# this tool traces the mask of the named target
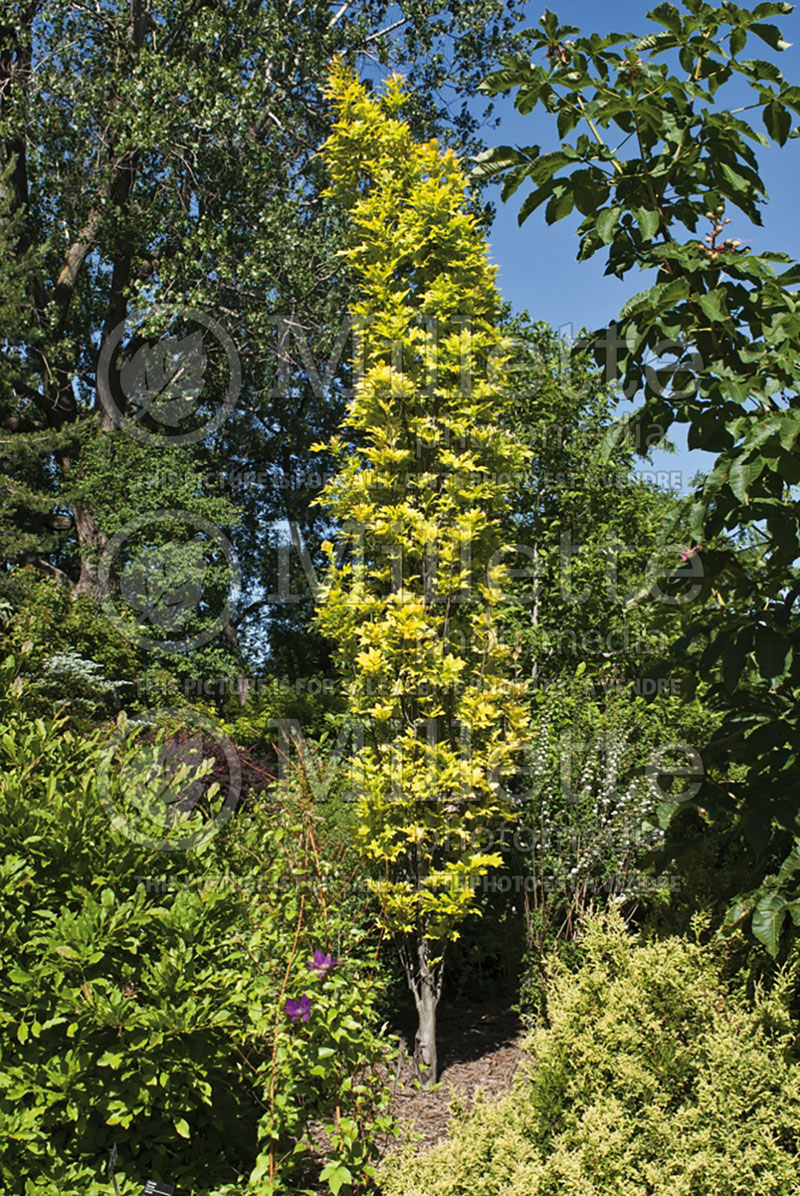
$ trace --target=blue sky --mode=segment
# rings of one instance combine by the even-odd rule
[[[581,264],[575,260],[578,242],[576,232],[580,217],[576,214],[548,227],[541,207],[519,228],[516,214],[527,190],[524,186],[506,205],[499,202],[499,189],[491,194],[497,204],[497,215],[490,239],[492,258],[499,267],[499,289],[518,311],[527,308],[532,317],[577,334],[582,327],[597,328],[607,325],[628,297],[648,284],[643,274],[623,281],[604,276],[602,254]],[[763,211],[764,228],[754,228],[741,217],[731,226],[730,233],[750,242],[754,250],[780,249],[800,259],[800,225],[796,189],[800,180],[800,139],[787,141],[787,145],[758,151],[769,199]],[[582,32],[649,31],[656,26],[645,18],[652,5],[629,0],[606,7],[583,0],[550,0],[561,23],[578,26]],[[540,108],[523,117],[513,110],[513,99],[497,98],[496,111],[502,122],[497,130],[486,130],[489,144],[540,144],[545,149],[556,148],[557,136],[554,120]],[[777,55],[755,37],[747,42],[746,56],[775,59],[788,81],[800,84],[800,11],[785,17],[769,18],[793,46]],[[679,474],[684,489],[696,470],[705,468],[712,459],[709,454],[686,450],[683,429],[673,429],[672,434],[678,448],[677,454],[655,453],[652,467],[643,462],[641,469]],[[534,25],[546,5],[540,0],[530,4],[528,25]]]

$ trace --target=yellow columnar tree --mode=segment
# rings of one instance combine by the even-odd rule
[[[483,831],[510,815],[506,786],[519,752],[526,720],[522,684],[510,678],[509,648],[497,638],[497,611],[506,589],[501,523],[513,477],[525,467],[524,449],[503,429],[502,415],[513,401],[505,374],[503,337],[498,329],[499,298],[484,236],[465,202],[465,177],[457,158],[433,141],[419,145],[398,113],[405,99],[397,78],[375,99],[349,70],[336,63],[329,88],[337,119],[323,154],[331,177],[330,194],[350,208],[352,237],[347,256],[361,294],[353,313],[358,335],[358,381],[341,433],[333,444],[339,472],[321,496],[340,529],[339,547],[326,545],[330,562],[317,615],[320,628],[336,643],[352,711],[365,730],[357,757],[360,848],[373,865],[389,931],[395,936],[420,1019],[415,1054],[429,1081],[436,1079],[436,1010],[441,990],[445,948],[475,905],[475,887],[500,858],[479,848]]]

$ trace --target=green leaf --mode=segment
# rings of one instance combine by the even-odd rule
[[[709,292],[698,297],[698,304],[704,313],[713,322],[723,322],[727,320],[728,316],[724,306],[725,300],[725,293],[720,289]]]
[[[782,864],[777,874],[777,880],[780,885],[784,884],[796,874],[800,869],[800,840],[796,839],[792,850]]]
[[[734,692],[739,682],[746,660],[750,645],[744,638],[740,637],[727,644],[722,656],[722,670],[723,682],[728,692]]]
[[[755,23],[748,26],[749,31],[754,33],[759,37],[774,50],[782,51],[790,48],[791,44],[784,40],[778,27],[770,24]]]
[[[658,231],[660,223],[660,215],[656,210],[637,209],[635,213],[638,225],[643,237],[647,240],[651,240]]]
[[[262,1154],[259,1158],[254,1168],[249,1177],[249,1184],[254,1185],[268,1173],[270,1168],[270,1158],[269,1154]]]
[[[753,190],[753,180],[740,173],[725,162],[720,162],[719,167],[722,174],[729,184],[735,196],[745,196],[750,197]]]
[[[510,146],[502,145],[500,146],[492,147],[475,156],[472,160],[475,164],[471,173],[474,178],[490,178],[527,160],[529,156]]]
[[[526,196],[520,208],[517,218],[518,224],[521,226],[533,211],[552,195],[553,189],[553,183],[548,184],[533,191]]]
[[[739,66],[747,70],[753,77],[759,81],[765,79],[772,82],[779,83],[783,81],[783,77],[781,71],[772,63],[766,60],[758,59],[740,60]]]
[[[336,1196],[344,1183],[352,1183],[352,1175],[348,1168],[342,1164],[332,1163],[325,1166],[320,1174],[320,1178],[327,1181],[332,1193]]]
[[[703,539],[704,533],[706,509],[706,503],[699,501],[692,504],[689,514],[689,529],[695,539],[699,542]]]
[[[785,450],[790,451],[793,447],[797,438],[800,433],[800,415],[790,412],[785,415],[781,421],[780,432],[779,436],[781,445]]]
[[[109,1067],[113,1069],[118,1069],[122,1064],[125,1057],[122,1052],[105,1051],[97,1060],[97,1065],[101,1067]]]
[[[186,1120],[181,1118],[173,1122],[176,1132],[182,1137],[186,1139],[190,1139],[190,1128]]]
[[[771,137],[781,145],[785,144],[791,132],[792,121],[790,112],[780,103],[773,101],[765,106],[762,115],[764,124]]]
[[[678,34],[682,32],[682,21],[680,12],[676,6],[671,3],[662,3],[652,10],[649,14],[652,18],[669,29],[671,33]]]
[[[741,27],[737,27],[732,30],[730,37],[730,52],[732,56],[738,55],[745,45],[747,40],[747,33],[745,29]]]
[[[614,232],[618,224],[622,208],[618,206],[613,206],[600,212],[597,218],[595,226],[598,234],[604,244],[608,244],[613,240]]]
[[[638,312],[650,306],[653,299],[653,289],[651,288],[638,292],[625,302],[620,311],[621,318],[626,320]]]
[[[767,947],[768,952],[774,957],[778,951],[780,935],[788,905],[787,901],[775,892],[761,897],[754,911],[751,924],[754,936]]]
[[[738,458],[731,467],[728,479],[729,484],[736,497],[742,502],[747,502],[751,485],[762,473],[765,463],[763,458],[757,457],[750,459],[743,457]]]
[[[545,218],[548,224],[555,223],[569,214],[574,206],[574,198],[570,185],[563,183],[557,186],[545,210]]]
[[[766,680],[772,682],[783,679],[787,674],[792,658],[792,647],[790,642],[776,630],[767,626],[759,626],[755,633],[755,655],[760,674]]]

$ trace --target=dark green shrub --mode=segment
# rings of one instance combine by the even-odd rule
[[[5,664],[0,706],[0,1093],[0,1191],[30,1196],[108,1196],[107,1162],[114,1147],[120,1196],[138,1196],[147,1177],[166,1178],[185,1196],[249,1196],[302,1191],[321,1178],[355,1196],[369,1180],[376,1133],[384,1131],[375,1067],[386,1047],[374,1029],[374,985],[352,909],[354,898],[346,881],[335,888],[338,844],[324,841],[307,792],[293,783],[247,803],[202,850],[167,852],[140,845],[116,831],[98,798],[98,775],[107,750],[100,730],[81,740],[62,721],[31,718],[23,705],[25,694],[10,661]],[[290,1020],[286,1001],[310,998],[309,1020]],[[117,800],[131,802],[133,771],[110,771],[112,784],[128,784]],[[313,973],[307,965],[316,949],[343,962]]]

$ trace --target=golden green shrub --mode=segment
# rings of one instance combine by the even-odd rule
[[[784,974],[770,994],[761,992],[749,1001],[740,985],[724,979],[721,947],[678,937],[648,943],[628,933],[616,915],[591,920],[585,934],[586,960],[576,973],[556,963],[550,979],[546,1015],[526,1041],[530,1059],[509,1095],[493,1103],[477,1102],[471,1113],[455,1118],[448,1140],[420,1155],[407,1148],[385,1162],[382,1178],[383,1196],[565,1196],[794,1196],[800,1193],[800,1068],[797,1027],[787,1009],[791,977]]]

